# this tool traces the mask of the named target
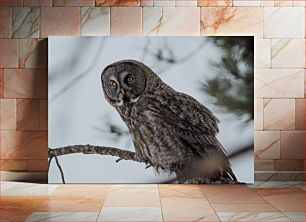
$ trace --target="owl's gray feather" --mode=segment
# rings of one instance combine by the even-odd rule
[[[219,131],[218,126],[218,120],[209,109],[190,96],[176,91],[162,81],[153,71],[143,64],[136,61],[128,60],[124,60],[111,65],[112,66],[121,65],[117,71],[121,72],[128,69],[133,73],[133,69],[141,69],[145,79],[146,85],[141,93],[137,97],[137,102],[131,102],[131,99],[121,105],[115,105],[111,103],[117,110],[128,127],[133,140],[136,154],[138,158],[146,162],[156,168],[176,173],[179,182],[198,182],[202,183],[208,180],[212,181],[226,179],[236,181],[236,177],[232,171],[230,164],[225,154],[226,152],[216,137],[216,135]],[[108,70],[106,68],[102,74],[102,84],[103,82],[103,73]]]

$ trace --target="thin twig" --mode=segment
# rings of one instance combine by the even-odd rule
[[[56,162],[57,165],[60,171],[63,184],[65,184],[65,180],[63,171],[59,163],[57,156],[54,155]]]
[[[49,172],[50,165],[52,160],[54,156],[55,155],[51,155],[49,158],[48,165],[48,170]]]

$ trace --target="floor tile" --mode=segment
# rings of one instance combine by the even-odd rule
[[[47,197],[45,196],[10,196],[11,197],[5,196],[1,196],[0,199],[0,221],[23,221],[33,212],[37,210],[42,203]]]
[[[254,188],[302,188],[304,185],[304,181],[255,181],[254,184],[247,185],[249,186],[247,187]]]
[[[274,207],[283,212],[303,212],[305,209],[305,193],[303,190],[295,188],[282,188],[284,189],[278,188],[274,188],[270,189],[255,189],[255,191],[259,194]]]
[[[26,221],[96,221],[96,220],[98,216],[99,212],[34,212],[28,217]]]
[[[45,195],[49,195],[59,186],[57,185],[41,184],[27,183],[17,182],[1,181],[1,196],[20,196],[18,195],[25,196],[34,196],[38,195],[40,196]]]
[[[158,185],[159,189],[160,196],[161,198],[166,197],[177,197],[196,198],[204,198],[204,196],[199,187],[197,186],[199,185],[190,185],[184,184],[186,185],[168,184],[160,184],[162,185]]]
[[[281,213],[279,212],[269,212],[263,213],[245,212],[235,213],[229,212],[225,212],[227,213],[218,213],[218,215],[222,222],[223,221],[249,221],[247,222],[253,221],[251,222],[260,221],[266,221],[264,222],[271,221],[279,221],[277,222],[284,221],[290,221],[290,219]]]
[[[57,189],[53,192],[52,197],[75,197],[80,196],[93,199],[105,199],[105,198],[111,187],[111,185],[101,184],[102,185],[90,184],[85,185],[75,184],[66,184],[64,185],[59,185]]]
[[[163,221],[162,219],[162,215],[160,207],[103,207],[98,218],[98,221]]]
[[[200,185],[200,187],[205,196],[211,204],[212,203],[265,203],[267,202],[251,189],[246,186],[248,185],[221,185],[223,186],[217,185]]]
[[[283,212],[288,218],[296,222],[299,221],[306,221],[305,214],[305,212]]]
[[[38,210],[38,211],[43,212],[96,212],[100,211],[102,207],[104,202],[104,198],[98,199],[92,199],[91,197],[81,196],[83,197],[77,196],[72,196],[70,197],[67,196],[63,197],[50,197],[42,203],[42,204]]]
[[[160,205],[159,195],[157,185],[113,185],[105,200],[104,206],[109,207],[159,207]]]
[[[270,204],[266,203],[258,204],[247,204],[243,203],[245,204],[212,204],[212,206],[216,212],[277,212],[278,210]]]
[[[201,221],[219,221],[219,220],[213,209],[205,198],[178,198],[173,197],[169,198],[161,198],[163,217],[164,221]]]

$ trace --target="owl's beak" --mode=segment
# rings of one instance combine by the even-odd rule
[[[123,88],[121,88],[120,91],[123,96],[127,95],[126,94]]]

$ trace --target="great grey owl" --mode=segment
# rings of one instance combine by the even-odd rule
[[[218,133],[218,120],[209,109],[190,96],[176,91],[166,84],[147,66],[140,62],[133,60],[122,60],[109,65],[104,69],[101,75],[102,85],[106,100],[116,109],[127,126],[132,138],[137,158],[148,165],[153,166],[157,171],[160,169],[176,174],[179,183],[204,183],[218,181],[237,181],[226,156],[225,151],[216,137],[216,133]]]

